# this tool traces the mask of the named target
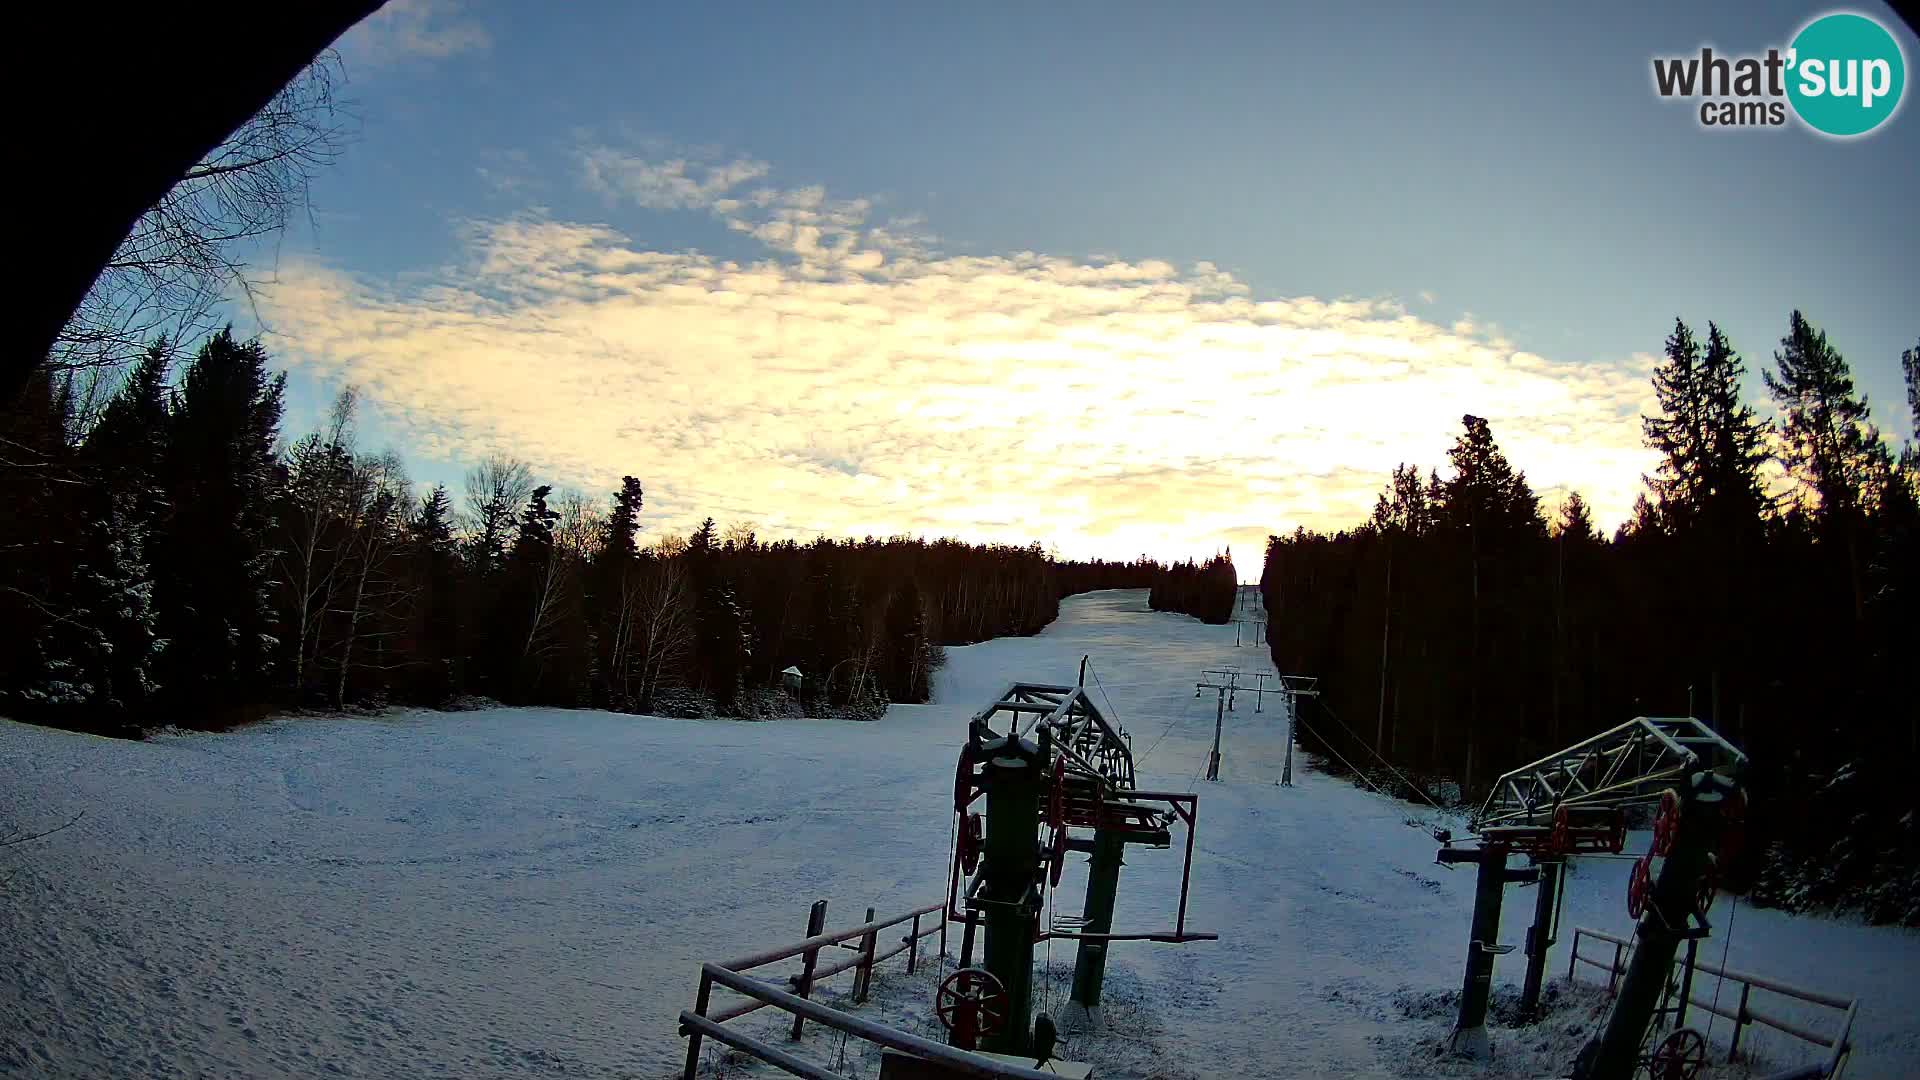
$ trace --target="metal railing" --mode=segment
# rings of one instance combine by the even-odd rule
[[[1826,1049],[1828,1053],[1817,1074],[1830,1080],[1839,1074],[1851,1049],[1851,1029],[1859,1011],[1859,1000],[1794,986],[1776,979],[1747,973],[1696,960],[1694,968],[1740,985],[1737,1002],[1731,1006],[1689,995],[1686,1003],[1734,1022],[1727,1061],[1737,1060],[1743,1032],[1748,1024],[1758,1023]],[[1573,981],[1579,963],[1608,970],[1607,993],[1615,993],[1618,977],[1626,972],[1626,955],[1634,947],[1630,939],[1590,928],[1574,928],[1568,968],[1568,981]],[[1825,1035],[1793,1021],[1751,1007],[1751,994],[1756,989],[1842,1012],[1837,1032]],[[1580,954],[1581,938],[1592,938],[1613,945],[1613,956],[1609,960]]]
[[[703,964],[694,1007],[679,1014],[679,1034],[689,1039],[682,1080],[695,1080],[704,1038],[711,1038],[807,1080],[845,1080],[849,1079],[761,1039],[726,1027],[724,1023],[771,1005],[794,1016],[789,1038],[799,1040],[805,1021],[811,1020],[864,1040],[940,1062],[968,1075],[1023,1080],[1058,1080],[1052,1074],[1010,1065],[923,1038],[814,1002],[808,998],[817,982],[848,970],[855,970],[854,1003],[867,1001],[875,966],[906,951],[908,974],[916,971],[919,940],[939,933],[941,954],[945,952],[944,904],[936,903],[884,919],[875,919],[871,907],[863,924],[842,930],[822,931],[827,902],[818,900],[809,911],[807,937],[799,942],[726,962]],[[749,970],[797,957],[803,961],[800,971],[777,981],[746,974]],[[710,1014],[715,984],[746,999]],[[910,926],[897,943],[880,952],[878,943],[882,932],[903,925]],[[850,946],[853,955],[819,965],[822,949]],[[929,915],[935,916],[937,925],[922,927]]]

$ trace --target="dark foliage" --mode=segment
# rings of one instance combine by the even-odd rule
[[[1796,312],[1768,378],[1786,429],[1776,435],[1741,400],[1743,363],[1711,323],[1704,345],[1678,324],[1654,380],[1661,411],[1645,428],[1662,462],[1630,519],[1609,542],[1597,533],[1585,501],[1571,495],[1549,525],[1525,480],[1502,456],[1485,421],[1466,416],[1446,474],[1397,467],[1368,522],[1345,532],[1271,537],[1262,579],[1273,657],[1281,670],[1320,675],[1325,707],[1342,722],[1310,723],[1303,735],[1363,764],[1376,752],[1405,768],[1453,779],[1473,799],[1501,772],[1638,715],[1697,715],[1746,750],[1753,760],[1751,842],[1730,876],[1763,900],[1791,905],[1857,903],[1876,919],[1914,923],[1920,916],[1920,844],[1916,844],[1916,788],[1901,778],[1920,755],[1920,713],[1912,693],[1920,564],[1915,488],[1920,454],[1893,455],[1874,430],[1838,353]],[[1772,453],[1787,463],[1794,489],[1782,499],[1768,497],[1760,469]]]
[[[1205,564],[1197,564],[1191,560],[1167,566],[1150,588],[1149,605],[1154,610],[1189,614],[1209,624],[1226,624],[1231,620],[1238,590],[1238,579],[1229,553],[1212,557]]]
[[[470,473],[463,514],[443,487],[417,499],[396,460],[354,447],[352,393],[343,394],[326,425],[278,449],[281,387],[258,343],[217,335],[173,378],[168,345],[158,342],[84,437],[75,437],[70,395],[58,381],[41,376],[0,415],[0,496],[12,512],[0,520],[0,612],[12,640],[0,656],[0,707],[21,718],[126,735],[160,723],[225,726],[279,705],[441,704],[476,695],[513,703],[761,716],[802,709],[875,717],[888,701],[925,701],[944,646],[1037,632],[1057,615],[1060,596],[1089,588],[1148,587],[1167,572],[1155,563],[1054,563],[1041,548],[902,538],[772,543],[707,521],[687,540],[643,538],[641,481],[628,476],[603,506],[535,484],[523,463],[491,459]]]

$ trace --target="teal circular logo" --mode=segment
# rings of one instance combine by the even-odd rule
[[[1813,129],[1831,136],[1852,137],[1872,131],[1892,116],[1902,100],[1905,78],[1904,56],[1895,38],[1875,20],[1854,13],[1835,13],[1813,20],[1793,39],[1788,55],[1787,95],[1796,114]]]

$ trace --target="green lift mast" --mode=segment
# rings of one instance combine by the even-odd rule
[[[956,778],[955,805],[959,818],[947,916],[963,923],[962,966],[942,992],[968,1003],[950,1029],[950,1042],[965,1046],[977,1041],[996,1053],[1025,1053],[1033,1047],[1032,972],[1035,945],[1054,937],[1079,940],[1070,1005],[1097,1018],[1109,944],[1118,940],[1192,941],[1217,939],[1217,934],[1189,931],[1184,926],[1198,797],[1192,794],[1138,790],[1129,738],[1109,722],[1080,686],[1015,683],[971,719]],[[1186,825],[1186,849],[1177,917],[1172,930],[1116,933],[1111,924],[1127,844],[1168,849],[1175,820]],[[1059,885],[1069,851],[1091,855],[1083,916],[1064,925],[1041,925],[1046,893]],[[973,967],[975,928],[984,932],[981,968]],[[984,816],[971,808],[984,797]]]

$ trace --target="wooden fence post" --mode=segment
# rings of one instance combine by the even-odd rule
[[[702,1033],[696,1029],[690,1032],[683,1080],[695,1080],[703,1038]],[[709,1006],[712,984],[712,979],[703,966],[694,1011],[698,1015],[705,1016]]]
[[[1743,982],[1739,1003],[1736,1012],[1736,1020],[1727,1061],[1732,1062],[1738,1059],[1740,1041],[1743,1029],[1749,1020],[1748,1011],[1748,1002],[1752,984]]]
[[[920,915],[913,916],[906,972],[910,975],[914,973],[916,967],[918,942],[920,935]]]
[[[861,958],[856,967],[854,998],[856,1004],[864,1003],[868,997],[877,942],[877,931],[869,930],[862,938],[860,944]],[[863,922],[870,923],[874,921],[876,909],[869,907]]]
[[[800,998],[809,998],[818,955],[818,947],[807,949],[803,956],[803,968],[795,991]],[[824,929],[827,906],[827,900],[815,901],[810,910],[805,937],[810,939],[822,933]],[[790,1038],[794,1040],[800,1039],[805,1018],[796,1013],[791,1029]]]

